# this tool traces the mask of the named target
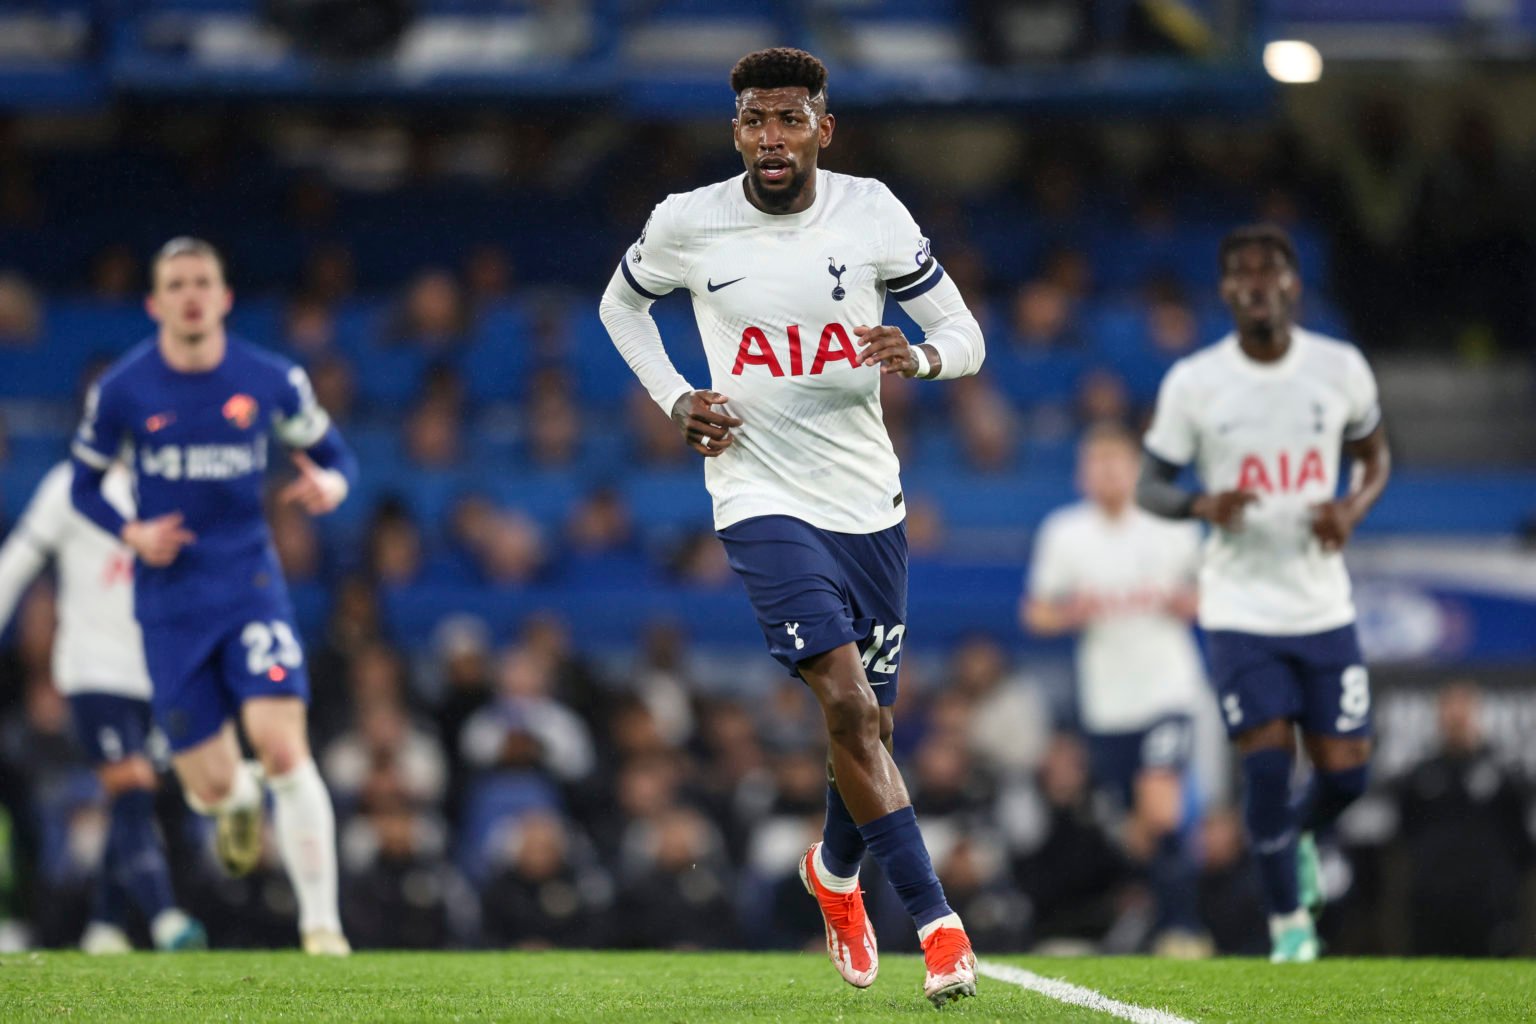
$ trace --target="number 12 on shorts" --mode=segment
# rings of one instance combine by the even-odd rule
[[[884,625],[877,623],[872,627],[869,641],[861,652],[861,661],[866,671],[872,671],[877,674],[890,675],[896,672],[905,632],[905,624],[898,624],[887,630]],[[881,653],[889,644],[889,649]]]

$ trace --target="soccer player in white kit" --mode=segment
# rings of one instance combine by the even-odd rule
[[[151,756],[151,686],[132,606],[132,553],[73,510],[70,495],[73,467],[64,461],[48,472],[0,552],[0,629],[10,619],[24,590],[52,559],[57,563],[58,617],[52,664],[53,682],[69,702],[75,734],[90,759],[110,806],[108,832],[89,923],[80,943],[86,953],[128,952],[133,947],[125,930],[130,907],[143,915],[156,947],[166,951],[205,948],[204,928],[175,905],[163,844],[153,815],[156,772]],[[132,494],[127,471],[119,469],[108,476],[104,494],[123,514],[131,514]]]
[[[1190,625],[1194,616],[1201,533],[1196,524],[1159,519],[1134,504],[1139,458],[1138,441],[1121,426],[1106,424],[1091,429],[1080,444],[1077,478],[1084,500],[1051,513],[1038,530],[1021,618],[1026,629],[1042,637],[1077,634],[1076,661],[1080,726],[1086,734],[1096,786],[1115,795],[1128,813],[1125,834],[1126,849],[1146,870],[1158,903],[1153,950],[1171,956],[1208,955],[1210,948],[1198,916],[1196,870],[1185,844],[1185,772],[1191,755],[1197,701],[1202,698],[1203,673]]]
[[[975,959],[961,923],[945,901],[888,745],[906,620],[907,553],[897,460],[882,421],[879,392],[882,374],[944,380],[977,372],[985,355],[980,329],[904,206],[878,181],[819,171],[816,159],[833,137],[834,119],[827,111],[826,68],[804,51],[776,48],[747,55],[731,71],[737,99],[733,138],[747,173],[662,201],[616,272],[601,302],[601,316],[614,341],[653,399],[678,423],[691,447],[703,455],[717,532],[747,589],[772,655],[808,684],[822,707],[830,740],[828,810],[823,838],[801,859],[801,878],[822,909],[831,960],[845,980],[860,988],[872,984],[879,966],[875,938],[865,912],[857,871],[867,849],[881,866],[918,928],[927,967],[925,995],[937,1005],[975,993]],[[711,371],[712,389],[698,391],[674,369],[649,311],[651,301],[680,287],[690,292]],[[924,331],[923,344],[912,346],[898,328],[880,325],[886,296],[895,297]]]
[[[1212,525],[1200,578],[1199,622],[1208,634],[1210,665],[1226,727],[1242,757],[1248,823],[1269,907],[1273,962],[1309,962],[1319,954],[1312,914],[1322,903],[1313,833],[1330,825],[1366,789],[1371,742],[1370,685],[1358,644],[1350,583],[1340,550],[1383,491],[1391,471],[1374,374],[1356,347],[1296,327],[1293,317],[1302,292],[1294,245],[1281,228],[1260,225],[1230,233],[1219,248],[1220,294],[1236,321],[1236,333],[1174,364],[1161,386],[1154,422],[1147,434],[1138,501],[1166,518],[1203,519]],[[1291,783],[1298,727],[1314,770],[1307,788],[1293,796]],[[1193,463],[1205,493],[1190,493],[1176,483],[1180,469]],[[1350,455],[1355,467],[1346,495],[1339,497],[1341,452]]]

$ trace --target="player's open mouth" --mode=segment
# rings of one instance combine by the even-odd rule
[[[764,180],[771,182],[781,182],[788,179],[792,170],[788,162],[776,158],[760,161],[757,166],[760,174]]]

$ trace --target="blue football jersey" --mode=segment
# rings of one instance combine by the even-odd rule
[[[230,339],[223,362],[207,372],[180,372],[169,367],[152,337],[114,362],[91,392],[72,452],[81,463],[101,470],[119,457],[134,471],[137,517],[144,520],[179,511],[195,538],[168,567],[135,566],[136,615],[143,622],[164,621],[286,600],[286,592],[264,513],[263,492],[273,438],[292,448],[309,448],[326,436],[331,420],[317,403],[305,371],[273,353]]]

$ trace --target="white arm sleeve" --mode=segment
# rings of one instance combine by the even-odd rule
[[[653,399],[669,417],[680,396],[694,389],[675,367],[667,354],[657,326],[649,311],[652,301],[639,293],[627,280],[621,267],[613,276],[601,300],[599,315],[615,346]]]
[[[895,299],[925,333],[919,344],[931,344],[939,353],[942,365],[935,379],[951,379],[977,373],[986,355],[980,326],[965,304],[957,288],[933,256],[930,244],[908,210],[883,184],[874,195],[872,217],[880,232],[878,269],[889,298]]]
[[[920,344],[930,344],[939,351],[942,363],[940,370],[934,379],[952,379],[978,373],[985,358],[985,344],[979,324],[966,305],[957,287],[946,275],[918,296],[901,302],[902,307],[924,332]],[[943,274],[941,267],[935,267],[938,273]]]
[[[22,516],[0,550],[0,629],[9,621],[21,596],[44,567],[57,548],[72,511],[69,493],[72,470],[67,463],[54,468],[42,481]]]
[[[1062,536],[1060,519],[1053,516],[1046,519],[1038,532],[1031,559],[1026,589],[1028,596],[1048,601],[1058,600],[1069,596],[1076,587],[1072,572],[1074,563],[1065,547],[1066,538]]]
[[[1382,415],[1379,403],[1377,384],[1369,364],[1357,349],[1349,349],[1345,379],[1345,385],[1350,405],[1349,418],[1344,430],[1345,441],[1360,441],[1371,435],[1381,423]]]
[[[1177,363],[1169,370],[1160,387],[1152,422],[1143,439],[1144,448],[1159,459],[1176,466],[1185,466],[1194,461],[1198,453],[1199,432],[1193,418],[1193,409],[1197,407],[1189,393],[1187,364]]]

